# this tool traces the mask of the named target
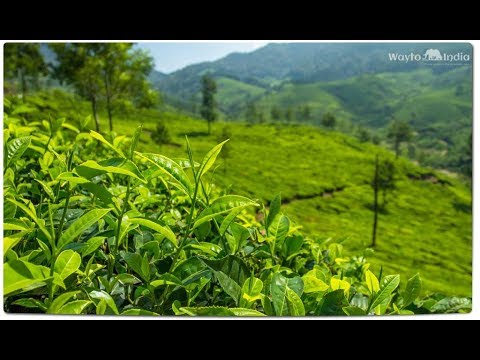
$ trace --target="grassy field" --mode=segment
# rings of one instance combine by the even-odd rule
[[[224,127],[228,127],[231,139],[227,146],[228,158],[221,157],[213,179],[219,190],[249,196],[267,203],[278,193],[282,194],[284,212],[313,237],[343,239],[346,250],[351,254],[362,254],[371,241],[373,191],[370,185],[373,175],[375,153],[384,159],[393,159],[393,154],[385,149],[336,132],[329,132],[312,126],[271,124],[251,125],[235,122],[214,124],[211,135],[206,134],[207,126],[205,121],[191,118],[174,111],[151,110],[114,118],[115,131],[119,134],[130,134],[142,122],[144,127],[138,150],[162,153],[171,157],[186,157],[185,138],[187,134],[197,158],[201,158],[211,147],[221,141]],[[452,295],[471,296],[472,222],[470,189],[459,179],[420,167],[401,157],[396,163],[396,190],[388,195],[386,209],[380,214],[377,247],[368,257],[377,273],[381,265],[389,272],[398,272],[406,279],[419,272],[424,280],[424,293],[440,291]],[[63,99],[58,95],[55,111],[76,118],[89,114],[89,104]],[[152,141],[150,135],[159,120],[164,120],[172,138],[171,145],[158,145]],[[102,131],[108,128],[106,115],[101,115]]]
[[[146,131],[140,146],[142,150],[160,152],[173,157],[184,157],[186,134],[195,150],[201,156],[214,144],[219,142],[223,127],[228,126],[230,130],[229,155],[215,172],[215,181],[219,187],[267,201],[281,191],[283,199],[284,211],[311,235],[320,238],[343,238],[345,246],[351,253],[361,253],[370,243],[372,220],[371,204],[373,195],[370,183],[373,173],[374,154],[378,153],[383,158],[392,158],[392,153],[370,144],[362,144],[350,137],[334,132],[327,132],[309,126],[223,124],[214,124],[212,136],[205,135],[206,125],[203,121],[192,119],[172,113],[157,116],[164,119],[172,136],[174,145],[155,145],[146,134],[154,128],[155,118],[151,115],[130,120],[117,120],[117,132],[128,134],[137,123],[144,122]],[[471,252],[472,226],[470,190],[458,180],[417,166],[403,158],[397,161],[397,189],[387,197],[388,203],[379,220],[378,244],[370,258],[377,272],[383,264],[385,270],[398,272],[405,276],[411,276],[420,271],[425,282],[425,291],[437,291],[458,295],[471,295]]]

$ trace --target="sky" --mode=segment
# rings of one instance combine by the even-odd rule
[[[266,42],[252,41],[247,42],[230,42],[226,43],[218,42],[176,42],[146,43],[139,43],[139,47],[150,50],[151,53],[155,60],[155,69],[165,73],[169,73],[189,65],[201,62],[217,60],[233,52],[250,52],[266,45]]]

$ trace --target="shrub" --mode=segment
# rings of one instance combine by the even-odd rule
[[[157,123],[157,125],[155,131],[151,133],[151,137],[154,142],[159,145],[164,144],[169,144],[171,141],[171,137],[169,133],[168,129],[164,121],[161,121]]]

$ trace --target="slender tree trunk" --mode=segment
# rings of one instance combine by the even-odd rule
[[[378,155],[376,155],[375,165],[374,186],[374,217],[372,235],[372,242],[371,246],[374,247],[376,246],[377,227],[378,223],[378,201],[379,179],[379,162]]]
[[[20,69],[19,72],[21,86],[22,98],[24,104],[26,101],[26,92],[27,90],[26,81],[23,69]]]
[[[100,132],[99,119],[98,120],[97,105],[97,101],[95,96],[92,96],[91,99],[92,111],[94,118],[97,132]]]
[[[107,110],[109,121],[109,125],[111,133],[113,130],[112,112],[110,98],[111,97],[107,95]]]
[[[397,140],[395,140],[395,155],[397,160],[399,156],[400,146],[400,142]]]
[[[109,126],[111,133],[113,130],[112,112],[111,103],[111,95],[109,83],[107,75],[105,75],[104,80],[105,87],[106,93],[107,106],[107,110],[109,121]]]

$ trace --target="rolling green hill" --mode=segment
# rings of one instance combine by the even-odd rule
[[[423,164],[462,172],[461,157],[470,136],[472,124],[472,65],[452,66],[438,66],[424,61],[397,62],[389,60],[388,53],[395,52],[405,54],[414,53],[423,54],[427,48],[439,48],[442,53],[462,53],[472,55],[472,47],[468,44],[412,44],[406,43],[386,44],[333,44],[311,43],[286,43],[268,45],[251,53],[241,54],[231,54],[217,61],[192,65],[171,74],[151,79],[155,86],[174,100],[174,104],[195,113],[201,100],[200,93],[200,77],[206,73],[211,73],[219,84],[217,99],[222,119],[243,119],[252,103],[256,108],[258,119],[285,122],[287,113],[291,113],[290,120],[318,125],[324,113],[331,112],[340,120],[337,129],[348,134],[354,134],[359,126],[365,127],[385,141],[386,129],[392,119],[408,121],[416,133],[410,155]],[[271,112],[275,108],[284,114],[278,119],[272,119]],[[299,115],[304,107],[311,109],[308,117]]]

